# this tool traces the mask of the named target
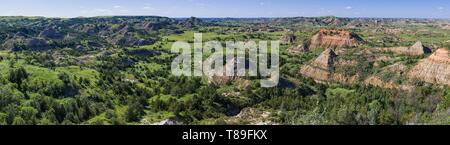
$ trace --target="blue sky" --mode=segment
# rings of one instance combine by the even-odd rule
[[[0,0],[0,16],[35,16],[58,17],[99,16],[122,15],[153,15],[173,17],[187,17],[191,16],[202,17],[282,17],[305,16],[330,16],[330,15],[342,17],[392,17],[396,18],[400,17],[419,18],[450,18],[450,0]]]

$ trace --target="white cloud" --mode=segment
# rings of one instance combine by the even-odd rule
[[[117,9],[122,7],[118,5],[114,5],[116,6],[114,6],[112,7]]]
[[[259,4],[260,6],[264,6],[266,4],[264,2],[260,2]]]
[[[344,8],[347,10],[350,10],[354,8],[352,6],[348,6]]]

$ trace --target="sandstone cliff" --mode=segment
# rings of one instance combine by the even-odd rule
[[[350,61],[346,61],[338,58],[338,56],[334,50],[330,48],[321,53],[321,55],[314,60],[309,64],[308,64],[301,66],[300,73],[301,74],[306,77],[311,78],[318,82],[333,82],[350,83],[354,83],[358,81],[361,75],[357,74],[351,75],[346,75],[345,72],[339,72],[335,69],[344,66],[350,66],[355,65],[356,62]]]
[[[439,84],[450,85],[450,52],[449,50],[445,48],[440,48],[442,49],[439,49],[433,54],[429,57],[420,61],[413,69],[409,72],[408,77],[413,79],[417,79],[430,83],[435,83]]]
[[[309,65],[305,65],[301,68],[300,72],[303,76],[307,77],[312,78],[317,81],[326,81],[332,78],[332,72],[334,68],[334,63],[337,56],[335,52],[331,49],[327,49],[317,58],[310,64]]]
[[[345,30],[326,29],[322,29],[310,39],[309,44],[309,49],[324,48],[333,48],[350,47],[354,47],[358,45],[362,42],[362,38],[361,38],[357,35],[353,33],[351,33]]]

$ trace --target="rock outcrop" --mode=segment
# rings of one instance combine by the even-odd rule
[[[368,85],[372,85],[374,86],[386,88],[391,89],[395,89],[399,87],[395,84],[391,82],[386,82],[380,79],[379,77],[375,76],[371,76],[365,80],[364,83]]]
[[[178,34],[184,31],[177,26],[181,20],[162,17],[144,16],[116,16],[112,17],[73,18],[67,19],[60,19],[40,18],[34,19],[24,18],[19,21],[10,21],[7,19],[1,19],[0,23],[8,25],[0,34],[0,49],[17,51],[22,50],[41,50],[49,48],[51,49],[74,48],[78,50],[85,49],[99,49],[112,46],[127,47],[134,47],[153,44],[155,42],[157,31],[163,29],[167,29],[171,33]],[[203,24],[197,19],[192,19],[188,25],[198,25]]]
[[[71,27],[71,29],[73,29],[77,31],[85,33],[91,36],[94,36],[102,30],[96,25],[94,24],[83,24],[81,25],[76,25]]]
[[[442,49],[439,49],[429,57],[420,61],[413,69],[409,72],[408,77],[412,79],[417,79],[430,83],[442,84],[446,85],[450,85],[450,52],[449,50],[445,48],[440,48]]]
[[[187,28],[191,28],[198,27],[204,25],[204,24],[202,20],[195,17],[191,17],[178,24],[180,25]]]
[[[156,31],[161,29],[165,26],[163,25],[168,25],[165,23],[154,23],[148,22],[143,24],[143,29],[147,30],[148,31]]]
[[[387,48],[383,48],[384,51],[390,51],[395,53],[396,54],[403,55],[407,55],[418,56],[426,54],[431,53],[431,49],[427,47],[426,47],[419,41],[412,46],[410,47],[397,47]]]
[[[440,24],[438,27],[442,28],[440,29],[450,30],[450,23],[443,23],[445,24]]]
[[[362,38],[361,38],[357,35],[348,31],[340,29],[322,29],[310,39],[309,44],[309,49],[314,50],[312,49],[323,48],[331,48],[335,49],[336,48],[349,47],[353,47],[357,46],[362,42]]]
[[[280,39],[280,43],[283,44],[290,44],[295,43],[296,39],[297,39],[295,35],[292,33],[288,33],[286,34]]]
[[[310,64],[306,65],[303,66],[300,71],[301,74],[306,77],[312,78],[317,81],[326,81],[331,79],[334,68],[334,63],[336,59],[337,56],[335,52],[331,49],[327,49],[317,58]]]
[[[249,125],[278,125],[278,124],[274,122],[272,117],[271,116],[272,113],[267,111],[264,111],[260,109],[250,108],[245,108],[241,110],[240,113],[235,116],[229,117],[225,119],[225,122],[228,124],[241,124],[243,123]]]
[[[300,45],[289,48],[288,52],[289,51],[291,53],[297,54],[298,53],[308,52],[309,50],[308,48],[301,44]]]
[[[340,64],[345,61],[338,59],[338,56],[333,49],[329,48],[330,49],[325,50],[321,55],[309,64],[308,64],[301,66],[300,73],[301,74],[306,77],[314,79],[315,81],[320,83],[331,82],[337,82],[349,84],[357,82],[359,80],[360,76],[359,74],[355,74],[351,76],[350,75],[346,75],[345,72],[338,72],[337,73],[336,68],[343,67],[340,65],[347,65],[345,64]],[[349,65],[354,65],[352,64],[346,64]]]
[[[133,45],[136,46],[150,45],[154,43],[154,40],[148,39],[140,39],[136,41],[135,41]]]
[[[240,62],[235,58],[232,59],[227,61],[227,62],[224,66],[224,70],[221,72],[214,72],[214,74],[221,74],[219,75],[209,75],[208,78],[210,84],[217,85],[221,85],[229,83],[233,81],[239,80],[239,78],[237,75],[231,76],[227,76],[226,72],[230,70],[237,71],[238,71],[236,66],[240,63],[246,63],[244,62]]]
[[[430,50],[423,45],[422,42],[419,41],[417,42],[412,46],[411,45],[410,49],[416,52],[423,53],[429,53],[432,51]]]

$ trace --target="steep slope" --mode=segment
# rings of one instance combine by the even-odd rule
[[[293,33],[289,32],[283,36],[280,40],[280,43],[283,44],[290,44],[295,43],[296,39],[296,37]]]
[[[303,76],[311,78],[318,81],[326,81],[330,79],[333,71],[334,67],[335,60],[337,56],[335,52],[331,49],[328,49],[323,52],[322,52],[320,56],[314,60],[311,64],[307,65],[305,65],[301,68],[300,72]]]
[[[229,71],[236,72],[238,68],[236,67],[239,63],[243,63],[244,62],[239,62],[236,58],[232,58],[234,59],[228,60],[226,64],[224,64],[224,70],[220,71],[221,70],[215,70],[217,71],[212,74],[221,74],[219,75],[209,75],[208,78],[210,84],[217,85],[217,86],[229,83],[230,82],[235,81],[239,79],[239,77],[235,75],[231,76],[227,76],[226,72]],[[206,61],[210,61],[212,60],[208,60]],[[212,62],[207,62],[210,63]]]
[[[198,27],[204,25],[204,22],[202,20],[195,17],[191,17],[183,21],[178,25],[180,25],[187,28],[191,28]]]
[[[299,73],[305,77],[311,78],[318,82],[324,83],[325,82],[338,82],[347,84],[351,84],[356,82],[361,78],[359,73],[352,74],[347,72],[346,67],[357,67],[357,62],[348,61],[344,59],[339,57],[333,49],[329,48],[323,52],[314,60],[310,64],[302,65]]]
[[[450,85],[450,52],[449,50],[445,48],[440,48],[442,49],[439,49],[433,54],[429,57],[420,61],[410,72],[407,77],[414,79],[418,79],[429,83],[435,83],[439,84]]]
[[[177,25],[176,20],[164,17],[144,16],[115,16],[111,17],[72,18],[69,19],[49,18],[32,19],[25,17],[0,17],[0,49],[17,51],[22,50],[30,50],[37,51],[58,48],[79,48],[94,49],[103,48],[109,46],[140,46],[153,44],[158,37],[158,34],[161,29],[165,29],[173,33],[178,30],[173,27]],[[195,25],[198,22],[193,20]]]
[[[314,50],[312,49],[323,48],[333,48],[350,47],[354,47],[358,45],[362,42],[362,38],[361,38],[357,35],[348,31],[340,29],[322,29],[310,39],[309,44],[309,49]]]
[[[396,53],[394,54],[407,55],[418,56],[426,54],[431,53],[431,49],[427,47],[426,47],[419,41],[412,46],[410,47],[399,47],[385,48],[381,49],[385,51],[390,51]]]

